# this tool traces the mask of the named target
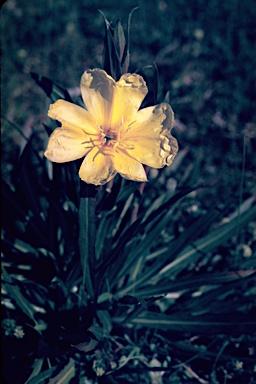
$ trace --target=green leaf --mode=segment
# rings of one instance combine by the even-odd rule
[[[34,367],[32,372],[28,379],[25,383],[26,384],[31,384],[32,380],[33,379],[38,378],[38,374],[39,375],[43,365],[44,359],[42,358],[38,359],[37,358],[34,362]]]
[[[24,236],[25,229],[25,225],[27,223],[25,237],[28,231],[30,235],[30,239],[36,240],[36,243],[44,244],[48,243],[39,224],[36,220],[28,220],[32,213],[26,205],[23,196],[23,194],[20,189],[14,191],[10,187],[3,179],[2,181],[2,196],[4,203],[2,206],[2,219],[3,237],[3,241],[10,243],[11,242],[15,243],[15,248],[17,245],[17,250],[24,248],[28,250],[29,249],[34,248],[28,242],[28,236],[25,243],[20,240],[15,241],[15,237],[19,236],[20,237]],[[38,219],[41,224],[41,218],[38,218]],[[20,226],[22,229],[21,231]]]
[[[83,342],[72,346],[79,350],[85,352],[89,352],[96,348],[99,342],[98,340],[90,339],[90,341],[88,342]],[[57,384],[57,382],[55,383]]]
[[[124,249],[126,245],[132,236],[136,234],[141,223],[142,219],[143,218],[139,218],[133,223],[129,229],[124,235],[120,236],[120,240],[121,239],[115,249],[109,257],[105,260],[104,264],[100,266],[97,272],[98,276],[97,279],[99,283],[98,284],[98,290],[100,289],[102,282],[103,279],[106,274],[111,266],[112,266],[114,261],[116,266],[118,260],[119,266],[121,262],[121,259],[124,255]]]
[[[120,63],[122,60],[125,48],[126,42],[124,33],[123,28],[121,24],[120,20],[117,20],[113,33],[114,37],[114,42],[119,59]]]
[[[192,291],[199,290],[201,286],[226,284],[230,282],[232,283],[237,280],[241,280],[256,273],[252,270],[248,270],[241,273],[240,271],[216,273],[208,273],[203,275],[190,277],[186,276],[185,277],[181,277],[172,281],[168,279],[160,280],[157,284],[151,285],[146,285],[140,288],[134,290],[133,295],[144,297],[149,297],[159,295],[164,295],[168,293],[188,290]]]
[[[158,263],[154,263],[148,270],[144,271],[141,277],[139,277],[133,282],[127,285],[116,293],[117,297],[122,297],[130,292],[134,292],[138,287],[148,285],[149,280],[154,277],[154,284],[156,284],[158,280],[162,280],[167,274],[175,277],[184,268],[190,264],[196,262],[203,255],[229,240],[234,235],[236,235],[239,228],[243,228],[246,224],[256,216],[256,205],[235,218],[230,223],[223,225],[210,233],[201,239],[194,241],[195,236],[200,234],[200,230],[208,228],[210,224],[216,220],[220,214],[217,210],[200,218],[176,240],[172,241],[169,246],[164,247],[156,252],[158,259]],[[128,265],[133,265],[131,261],[137,260],[132,252],[132,257],[129,257]],[[124,275],[126,266],[120,271],[120,276]],[[140,252],[143,252],[143,240],[141,243]],[[137,257],[139,247],[137,247],[134,251]],[[150,259],[152,255],[150,254],[144,257]],[[192,245],[187,245],[190,241]]]
[[[37,322],[34,316],[36,312],[35,310],[29,301],[24,297],[14,279],[6,272],[5,268],[2,268],[3,282],[10,296],[14,301],[19,308],[33,321],[36,326]]]
[[[44,245],[46,240],[44,223],[45,213],[39,195],[39,171],[41,179],[40,182],[48,181],[48,178],[45,172],[44,163],[38,154],[38,153],[33,150],[32,141],[35,135],[31,135],[31,136],[22,153],[19,160],[16,171],[18,176],[16,182],[16,193],[21,195],[23,198],[23,206],[27,205],[27,206],[32,212],[34,219],[34,229],[36,230],[38,237],[42,240]]]
[[[96,339],[100,341],[104,336],[104,329],[99,326],[100,325],[95,324],[91,326],[88,328],[88,332],[89,331],[94,335]]]
[[[246,211],[242,214],[237,216],[230,222],[212,231],[202,239],[198,240],[191,245],[187,246],[178,256],[175,260],[168,264],[159,272],[159,276],[162,276],[168,272],[172,271],[172,274],[176,274],[183,268],[184,264],[187,264],[193,261],[194,263],[200,256],[201,258],[202,253],[206,253],[214,249],[220,245],[223,244],[233,236],[237,234],[237,232],[251,221],[256,215],[256,205]]]
[[[96,234],[95,245],[95,252],[96,260],[100,261],[100,259],[103,254],[104,249],[104,245],[106,241],[106,237],[109,235],[108,230],[109,232],[110,221],[112,217],[113,213],[112,209],[110,212],[103,212],[101,213]]]
[[[55,369],[54,367],[50,368],[49,369],[38,374],[37,376],[30,379],[24,384],[45,384],[45,380],[50,378]],[[49,381],[48,382],[49,384]]]
[[[102,325],[104,330],[104,334],[107,335],[111,332],[112,328],[113,328],[112,319],[108,311],[104,310],[97,310],[97,315]],[[104,293],[103,295],[105,295]],[[110,297],[109,299],[111,299]],[[107,296],[107,293],[106,294]]]
[[[25,141],[29,141],[29,137],[28,137],[24,134],[23,130],[18,127],[17,125],[12,122],[4,115],[2,115],[2,119],[6,121],[14,130],[16,130]]]
[[[127,41],[125,45],[123,54],[121,60],[122,73],[126,73],[128,72],[130,57],[130,35],[131,23],[131,19],[132,15],[135,10],[139,9],[139,7],[134,7],[136,8],[133,8],[129,15],[128,19],[127,34]]]
[[[3,230],[2,236],[2,240],[10,245],[16,251],[24,254],[25,253],[30,253],[35,255],[36,257],[37,252],[36,248],[33,247],[29,244],[28,243],[16,238],[14,239],[12,239],[11,243],[6,237],[6,235],[4,231]]]
[[[129,54],[130,38],[130,29],[131,17],[133,13],[139,7],[136,7],[130,12],[128,20],[127,37],[127,41],[126,41],[123,28],[119,19],[114,25],[107,20],[103,12],[99,11],[102,15],[104,19],[105,25],[105,37],[103,57],[103,66],[104,70],[112,76],[115,80],[119,79],[121,75],[128,72],[129,62],[130,52]]]
[[[39,75],[33,72],[30,72],[31,77],[34,79],[37,84],[38,85],[43,89],[46,94],[51,100],[53,102],[57,101],[59,99],[63,99],[67,101],[72,102],[72,100],[67,90],[63,88],[48,78],[44,76]]]
[[[128,210],[129,209],[134,196],[134,194],[131,194],[126,201],[120,214],[118,219],[112,232],[112,237],[114,237],[119,229],[122,221],[124,218]]]
[[[120,77],[122,73],[121,69],[121,65],[119,57],[114,39],[114,29],[112,25],[106,18],[103,12],[99,11],[102,15],[104,19],[105,25],[105,39],[104,43],[103,60],[103,69],[109,74],[117,81]]]
[[[76,374],[75,361],[75,360],[71,358],[66,366],[54,377],[49,380],[48,384],[69,384]]]
[[[200,316],[200,318],[194,317],[190,315],[184,318],[184,316],[166,315],[147,311],[141,314],[137,317],[133,319],[127,324],[125,322],[125,318],[113,317],[113,322],[123,326],[129,326],[133,325],[158,329],[166,330],[166,331],[170,330],[182,333],[209,334],[207,335],[216,334],[229,334],[234,335],[247,334],[251,334],[256,331],[256,322],[254,318],[247,315],[233,314],[233,313],[227,316],[219,315],[214,315]]]
[[[157,263],[155,263],[149,268],[141,274],[141,277],[137,277],[134,282],[131,281],[128,285],[116,293],[119,298],[125,295],[132,291],[134,294],[134,289],[142,285],[148,284],[148,281],[155,276],[164,265],[166,265],[167,260],[174,259],[177,254],[190,242],[191,242],[210,226],[210,224],[216,220],[219,216],[220,212],[214,209],[210,213],[200,218],[177,239],[173,241],[167,246],[153,253],[157,255]],[[171,211],[169,210],[159,223],[154,228],[152,231],[148,232],[146,239],[142,241],[136,247],[129,258],[128,263],[125,264],[119,275],[119,277],[126,273],[127,265],[131,268],[135,268],[132,263],[136,262],[139,254],[143,255],[144,260],[150,259],[152,255],[151,253],[144,254],[144,243],[146,251],[147,251],[155,235],[156,238],[162,229],[162,224],[167,225],[166,224],[171,216]]]
[[[111,254],[106,265],[107,269],[109,264],[112,264],[111,274],[109,278],[112,283],[112,287],[116,282],[116,275],[124,276],[126,270],[136,261],[139,254],[145,254],[150,244],[152,244],[153,236],[151,230],[154,226],[153,230],[156,237],[164,227],[164,220],[167,222],[171,217],[171,208],[169,208],[191,191],[195,189],[190,187],[185,189],[173,196],[154,211],[148,215],[147,213],[139,218],[119,236],[119,240]],[[129,260],[127,260],[127,253],[125,248],[131,241],[135,241],[133,245],[133,251],[129,248]],[[151,235],[149,236],[143,236],[143,241],[141,238],[145,231]],[[137,235],[137,242],[135,242]]]
[[[117,175],[114,179],[113,185],[111,187],[111,191],[107,188],[105,189],[101,200],[98,202],[97,207],[97,212],[108,212],[116,206],[120,190],[122,188],[123,180],[121,176]]]

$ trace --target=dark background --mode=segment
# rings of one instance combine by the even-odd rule
[[[124,1],[67,1],[63,0],[38,2],[34,0],[7,0],[2,9],[2,112],[5,117],[2,124],[2,155],[4,174],[7,179],[18,156],[23,140],[16,127],[28,137],[32,131],[42,132],[42,122],[47,122],[46,115],[49,103],[43,92],[34,82],[30,76],[31,71],[48,77],[71,91],[71,95],[79,94],[79,81],[84,70],[95,67],[102,67],[102,55],[104,36],[104,20],[98,9],[103,12],[108,20],[116,21],[119,17],[126,29],[129,12],[136,6],[141,7],[133,13],[131,24],[131,72],[142,66],[156,64],[159,70],[160,86],[160,100],[168,91],[170,101],[176,116],[176,124],[174,133],[180,142],[180,149],[189,146],[190,153],[186,160],[194,161],[200,157],[206,180],[223,175],[222,185],[225,184],[226,193],[230,190],[234,193],[241,177],[241,161],[244,153],[243,138],[246,145],[246,168],[253,185],[253,175],[250,171],[255,164],[252,154],[255,141],[255,70],[256,66],[255,43],[256,3],[252,0],[241,1],[201,0],[187,1],[183,0],[163,1],[154,0]],[[45,146],[41,133],[37,145],[42,141],[42,151]]]

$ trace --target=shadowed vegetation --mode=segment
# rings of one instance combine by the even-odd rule
[[[255,30],[256,6],[252,0],[246,2],[210,0],[183,1],[107,1],[48,1],[44,2],[7,0],[2,9],[2,48],[3,52],[2,109],[2,280],[2,327],[3,373],[6,384],[29,383],[111,383],[253,383],[255,379],[255,285],[256,223],[255,188],[256,182],[255,135]],[[104,16],[114,24],[120,17],[127,38],[127,20],[132,8],[138,7],[132,14],[130,28],[130,72],[137,72],[145,77],[149,90],[143,106],[153,105],[163,101],[169,102],[175,113],[176,121],[173,133],[179,143],[179,152],[172,166],[160,170],[148,169],[149,183],[141,184],[116,177],[113,184],[99,188],[81,186],[77,174],[78,162],[51,165],[42,155],[49,135],[57,124],[46,117],[49,103],[61,98],[81,105],[79,82],[84,69],[111,65],[102,59],[105,31]],[[90,260],[90,233],[78,241],[82,218],[95,220],[95,253]],[[88,257],[86,264],[80,257],[81,248]]]

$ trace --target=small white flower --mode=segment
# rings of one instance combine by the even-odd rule
[[[241,253],[243,257],[251,257],[252,255],[252,250],[248,245],[244,244],[240,244],[239,246],[238,244],[238,249]]]
[[[22,326],[17,326],[14,331],[14,336],[19,339],[23,338],[25,335],[25,333],[23,329],[22,330]]]

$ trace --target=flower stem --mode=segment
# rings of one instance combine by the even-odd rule
[[[94,199],[97,193],[97,187],[81,182],[80,191],[80,201],[78,217],[79,219],[79,247],[81,260],[81,264],[83,272],[82,283],[80,295],[80,304],[81,306],[85,305],[89,299],[93,303],[95,299],[94,286],[94,280],[93,282],[95,259],[95,204]]]

